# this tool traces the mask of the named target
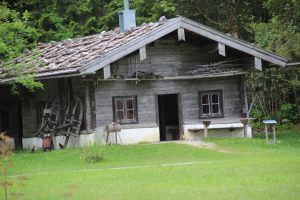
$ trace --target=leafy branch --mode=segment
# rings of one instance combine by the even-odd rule
[[[33,92],[37,89],[43,88],[43,84],[39,81],[35,81],[35,76],[37,73],[37,69],[45,65],[45,63],[41,62],[37,62],[38,58],[41,53],[40,51],[36,50],[34,50],[30,55],[26,57],[21,59],[21,58],[10,61],[4,66],[7,78],[8,77],[12,77],[12,79],[14,79],[11,83],[12,89],[12,93],[14,94],[18,94],[18,85],[21,85],[25,87],[28,91]],[[17,63],[19,59],[22,60],[18,63]]]

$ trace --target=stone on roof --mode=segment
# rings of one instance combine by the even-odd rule
[[[92,35],[84,37],[64,40],[62,41],[46,43],[39,43],[37,47],[34,51],[29,51],[27,50],[19,57],[10,62],[11,65],[16,65],[18,64],[34,66],[33,68],[30,68],[30,72],[34,71],[39,74],[44,73],[51,75],[51,72],[60,72],[79,69],[94,60],[102,57],[116,49],[132,41],[148,32],[153,31],[169,21],[166,19],[158,22],[144,24],[138,27],[132,28],[122,33],[118,27],[113,30],[107,32],[103,31],[99,34]],[[9,78],[9,74],[5,68],[0,66],[0,80],[3,79]]]

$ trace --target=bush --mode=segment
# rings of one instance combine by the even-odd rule
[[[295,104],[288,103],[281,105],[281,106],[278,112],[279,120],[281,122],[287,124],[291,123],[296,124],[300,119],[300,112],[299,114],[300,108]]]
[[[103,161],[104,157],[104,148],[102,148],[96,145],[90,145],[92,146],[88,146],[84,148],[83,160],[88,163],[97,163],[101,161]]]

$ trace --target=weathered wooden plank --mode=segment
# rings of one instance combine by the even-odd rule
[[[142,61],[146,59],[147,57],[146,50],[146,46],[145,46],[139,49],[139,55],[140,61]]]
[[[92,130],[91,123],[92,120],[90,119],[92,118],[91,115],[91,107],[90,94],[89,87],[90,86],[86,85],[85,90],[85,113],[86,127],[87,131],[91,131]]]
[[[185,41],[185,32],[184,28],[178,28],[177,32],[178,36],[178,41]]]
[[[107,79],[111,77],[111,70],[110,65],[106,65],[103,69],[104,80],[105,79]]]
[[[226,55],[226,53],[225,44],[221,43],[218,43],[218,46],[219,54],[225,57]]]
[[[261,72],[262,68],[262,60],[260,58],[256,57],[253,59],[255,59],[254,64],[255,69],[260,70]]]

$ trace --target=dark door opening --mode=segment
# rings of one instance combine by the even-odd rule
[[[169,94],[165,95],[158,95],[158,103],[159,121],[160,137],[160,141],[180,140],[179,127],[179,123],[178,102],[178,95],[176,94]]]
[[[22,112],[22,103],[19,99],[18,104],[18,133],[19,131],[18,137],[18,141],[16,145],[17,147],[15,148],[23,148],[22,140],[23,136],[23,127]]]
[[[9,126],[9,110],[5,109],[1,109],[0,112],[0,120],[1,118],[0,125],[0,133],[5,132],[7,132],[8,131],[10,127]]]

